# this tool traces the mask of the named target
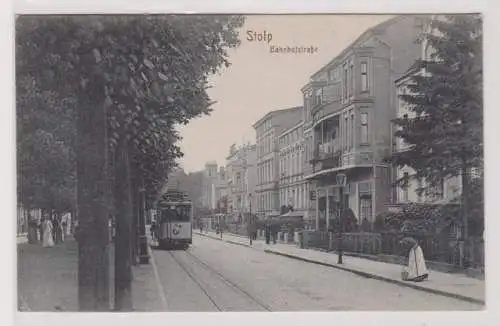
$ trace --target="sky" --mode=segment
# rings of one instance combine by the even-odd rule
[[[241,45],[237,48],[228,50],[231,66],[211,78],[211,87],[209,94],[213,101],[217,101],[210,116],[204,116],[193,120],[186,126],[179,127],[183,139],[180,144],[185,156],[179,161],[186,172],[202,170],[206,162],[215,161],[220,165],[225,165],[229,149],[232,144],[255,143],[255,132],[251,126],[269,111],[302,105],[302,94],[300,90],[309,80],[310,76],[331,60],[366,30],[392,17],[384,15],[256,15],[247,17],[245,24],[240,30]],[[271,53],[270,49],[272,45],[314,47],[318,50],[311,54],[307,53]],[[260,41],[250,39],[248,33],[259,33],[267,39]]]

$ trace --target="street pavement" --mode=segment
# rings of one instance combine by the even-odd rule
[[[396,310],[481,310],[482,305],[417,290],[356,275],[350,272],[266,253],[264,248],[280,246],[267,246],[258,241],[252,248],[244,246],[245,239],[222,235],[230,243],[195,234],[192,246],[186,251],[151,250],[151,264],[134,266],[133,271],[132,295],[134,311],[283,311]],[[20,311],[77,311],[77,264],[78,258],[76,242],[71,238],[51,248],[44,248],[39,245],[18,244],[18,294]],[[111,265],[109,274],[114,275]],[[112,245],[110,253],[112,259]]]
[[[457,273],[453,274],[434,271],[430,271],[431,276],[427,281],[418,283],[401,281],[400,275],[402,268],[400,265],[381,262],[355,257],[344,255],[344,265],[337,264],[337,255],[334,253],[328,253],[316,250],[308,249],[301,249],[294,245],[282,244],[266,245],[263,240],[258,240],[253,243],[252,248],[264,251],[270,253],[304,261],[323,265],[351,272],[355,274],[420,290],[436,294],[457,298],[475,303],[484,304],[485,300],[485,285],[484,280],[468,277],[462,274]],[[249,246],[249,242],[247,238],[241,236],[224,233],[223,237],[223,241],[244,246]],[[220,239],[220,236],[211,231],[201,234],[216,239]]]
[[[192,246],[186,251],[175,251],[153,250],[153,261],[158,277],[157,292],[167,300],[161,310],[168,311],[328,311],[361,310],[476,310],[484,309],[482,305],[417,290],[390,283],[364,277],[345,271],[269,254],[261,250],[234,244],[195,234]],[[222,236],[227,239],[227,235]]]

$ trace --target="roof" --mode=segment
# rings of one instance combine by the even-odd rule
[[[401,77],[397,78],[394,82],[396,85],[400,84],[411,77],[413,75],[417,73],[420,69],[418,65],[418,62],[415,62]]]
[[[297,107],[285,108],[287,109],[274,110],[269,112],[252,125],[252,126],[255,130],[263,121],[272,116],[286,113],[298,110],[302,108],[302,106],[295,106]]]
[[[407,15],[399,15],[389,19],[375,26],[370,28],[364,32],[350,44],[341,52],[325,65],[323,66],[317,71],[310,76],[313,78],[324,71],[324,69],[332,65],[336,61],[341,58],[349,51],[358,43],[365,38],[372,34],[383,32],[386,28],[395,23],[407,17]]]
[[[288,133],[289,133],[294,130],[299,128],[300,126],[304,124],[304,121],[300,120],[298,123],[284,130],[279,136],[280,137],[282,137]]]

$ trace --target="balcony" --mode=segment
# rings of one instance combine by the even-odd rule
[[[314,171],[326,169],[330,169],[334,168],[341,167],[342,159],[342,154],[338,140],[339,139],[335,139],[325,143],[318,144],[317,148],[314,153],[314,156],[311,162]]]
[[[320,161],[329,159],[340,156],[340,150],[341,152],[340,145],[338,139],[335,139],[328,142],[323,142],[325,143],[318,144],[313,154],[313,159],[310,161]]]
[[[354,151],[346,152],[339,149],[333,151],[327,152],[323,150],[323,155],[319,147],[318,149],[318,153],[315,157],[311,162],[313,174],[323,171],[327,170],[336,169],[340,170],[358,167],[364,167],[369,166],[375,163],[373,152],[369,151],[355,152]]]
[[[374,161],[373,152],[370,151],[356,152],[351,151],[342,155],[342,167],[356,166],[363,165],[370,165],[375,163]]]

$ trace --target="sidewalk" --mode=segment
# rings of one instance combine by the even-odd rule
[[[17,283],[18,293],[18,311],[23,312],[53,312],[57,311],[72,312],[78,311],[78,254],[77,243],[72,237],[68,237],[64,243],[56,245],[51,248],[45,248],[40,245],[35,245],[23,243],[17,245],[18,275]],[[152,265],[133,266],[132,296],[134,311],[161,311],[160,301]],[[110,301],[113,302],[113,252],[114,246],[110,246]]]
[[[431,271],[429,280],[421,283],[408,282],[402,281],[400,277],[402,269],[400,265],[380,262],[354,257],[344,255],[342,265],[337,264],[337,255],[333,253],[328,253],[314,250],[302,249],[292,245],[282,244],[266,245],[264,241],[260,240],[255,240],[251,248],[268,253],[339,269],[353,273],[358,275],[408,287],[418,290],[441,295],[479,304],[485,304],[485,285],[484,281],[468,277],[464,275],[450,274],[441,272]],[[236,235],[224,233],[221,240],[230,243],[250,247],[248,238]],[[220,240],[220,236],[210,231],[201,235]],[[199,231],[194,233],[200,235]]]
[[[17,285],[18,291],[19,311],[78,311],[77,272],[78,255],[76,243],[72,240],[67,241],[51,248],[45,248],[40,245],[33,245],[25,243],[17,245],[17,254],[18,274]]]

